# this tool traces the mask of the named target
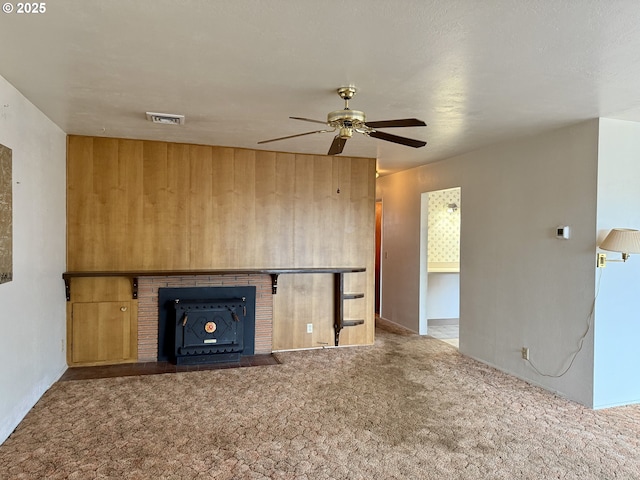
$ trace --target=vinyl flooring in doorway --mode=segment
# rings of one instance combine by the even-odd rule
[[[447,325],[428,325],[428,335],[443,341],[452,345],[459,349],[459,324],[449,324]]]

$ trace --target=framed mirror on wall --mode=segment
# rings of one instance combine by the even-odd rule
[[[0,144],[0,284],[10,282],[13,278],[12,259],[12,150],[7,147]]]

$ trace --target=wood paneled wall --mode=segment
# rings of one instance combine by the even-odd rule
[[[375,159],[317,156],[147,141],[75,136],[69,136],[68,143],[67,184],[68,191],[67,270],[205,269],[236,268],[365,266],[368,272],[346,277],[347,289],[365,291],[365,300],[355,300],[346,306],[347,313],[365,319],[365,326],[343,329],[341,344],[371,343],[373,339],[373,300]],[[315,278],[305,275],[300,278],[281,278],[274,305],[274,349],[317,346],[329,340],[330,321],[332,300],[324,295],[331,277]],[[317,322],[318,335],[300,334],[298,326]]]

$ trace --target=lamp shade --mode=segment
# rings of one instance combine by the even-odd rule
[[[600,248],[608,251],[628,253],[640,253],[640,231],[632,229],[622,229],[616,228],[611,230],[602,243],[601,243]]]

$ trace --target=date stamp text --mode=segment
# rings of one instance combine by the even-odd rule
[[[45,2],[25,2],[27,3],[19,2],[14,3],[10,2],[5,2],[2,6],[2,10],[5,14],[9,14],[13,13],[18,14],[42,14],[46,13],[47,7]]]

